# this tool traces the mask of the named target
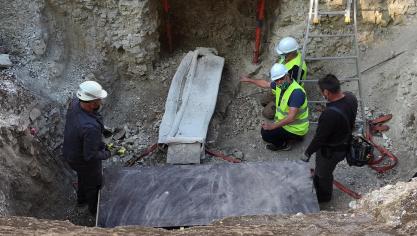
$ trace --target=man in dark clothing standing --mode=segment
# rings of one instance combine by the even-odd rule
[[[328,102],[318,121],[318,125],[315,136],[306,150],[305,155],[308,161],[312,153],[316,153],[316,166],[313,180],[319,202],[327,202],[331,200],[333,188],[333,172],[337,164],[345,158],[347,150],[347,140],[354,126],[357,112],[358,103],[356,97],[351,93],[348,92],[342,93],[339,80],[333,75],[330,74],[320,79],[318,83],[321,93]],[[337,111],[342,112],[349,120],[349,125],[344,116]]]
[[[80,84],[77,93],[77,98],[73,99],[68,108],[64,133],[63,155],[71,168],[77,172],[78,183],[77,198],[77,203],[80,205],[88,204],[88,207],[91,214],[96,215],[98,192],[102,183],[102,160],[109,158],[111,154],[105,147],[102,137],[104,127],[102,117],[98,112],[102,105],[102,100],[107,96],[107,92],[102,89],[101,85],[93,81],[87,81]]]

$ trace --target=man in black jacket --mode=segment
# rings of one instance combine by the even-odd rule
[[[107,96],[107,92],[102,89],[101,85],[93,81],[87,81],[80,84],[77,93],[77,98],[72,100],[68,108],[64,133],[63,155],[71,168],[77,172],[78,183],[77,198],[77,203],[80,205],[88,204],[89,211],[92,215],[96,215],[98,192],[102,183],[102,160],[109,158],[111,154],[106,148],[102,139],[102,135],[104,128],[102,116],[98,112],[102,104],[102,100]]]
[[[347,140],[354,126],[357,112],[358,103],[356,97],[351,93],[348,92],[342,93],[339,80],[333,75],[329,74],[317,82],[322,95],[328,102],[326,108],[322,113],[319,119],[318,125],[315,136],[308,147],[305,152],[305,156],[309,159],[312,154],[316,152],[316,166],[313,180],[317,196],[319,202],[327,202],[331,200],[333,188],[333,172],[337,164],[345,158],[347,149]],[[344,113],[345,118],[340,112]]]

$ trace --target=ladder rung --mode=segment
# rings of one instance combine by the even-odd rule
[[[347,78],[345,79],[337,79],[341,82],[346,82],[355,81],[359,81],[359,78]],[[312,79],[310,80],[301,80],[300,83],[311,82],[317,82],[320,80],[316,79]]]
[[[320,101],[308,101],[308,103],[314,104],[319,103],[317,104],[324,103],[328,103],[328,101],[322,100]],[[363,101],[361,99],[357,99],[358,103],[361,103]]]
[[[320,11],[319,10],[318,15],[333,15],[331,16],[338,15],[345,15],[346,13],[346,11]]]
[[[357,120],[356,119],[355,124],[362,124],[365,123],[361,120]],[[309,123],[314,125],[318,125],[318,121],[309,121]]]
[[[306,57],[305,60],[311,61],[328,60],[337,60],[352,59],[356,59],[359,57],[355,56],[342,56],[338,57]]]
[[[353,37],[356,35],[352,33],[353,34],[337,34],[333,35],[325,34],[316,34],[310,35],[308,36],[314,38],[321,37],[325,37],[323,38],[328,37]]]

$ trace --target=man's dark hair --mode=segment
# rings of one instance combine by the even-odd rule
[[[341,88],[340,87],[340,81],[332,74],[328,74],[324,77],[319,79],[318,84],[321,91],[324,91],[325,89],[332,93],[335,93],[340,92]]]
[[[79,102],[84,103],[91,103],[97,100],[100,100],[98,99],[88,101],[84,101],[84,100],[79,99],[78,98]]]

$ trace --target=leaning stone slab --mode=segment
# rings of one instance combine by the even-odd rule
[[[160,126],[158,143],[168,144],[168,149],[167,162],[171,164],[196,164],[200,162],[200,158],[204,153],[204,146],[209,124],[215,108],[224,62],[224,58],[215,55],[216,50],[208,48],[198,48],[197,50],[188,53],[182,60],[172,81],[165,107],[165,112]]]

